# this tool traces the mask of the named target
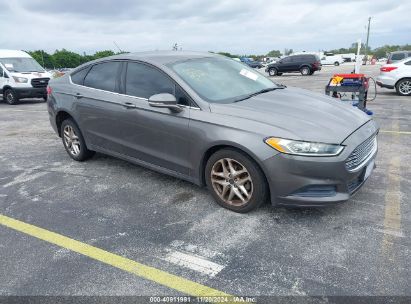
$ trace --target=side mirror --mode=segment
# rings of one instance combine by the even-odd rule
[[[177,101],[174,95],[167,93],[159,93],[161,94],[156,94],[151,96],[148,100],[149,105],[153,107],[164,108],[168,108],[173,111],[177,112],[181,112],[182,108],[177,104]]]

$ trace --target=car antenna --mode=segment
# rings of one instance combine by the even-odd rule
[[[124,53],[123,52],[114,40],[113,42],[115,46],[116,46],[120,53]]]

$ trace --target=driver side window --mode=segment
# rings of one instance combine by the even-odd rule
[[[129,62],[127,65],[125,88],[125,94],[128,95],[147,99],[153,95],[163,93],[169,93],[175,96],[178,104],[185,105],[190,105],[189,99],[185,92],[177,85],[176,85],[172,79],[158,69],[145,64],[133,62]]]

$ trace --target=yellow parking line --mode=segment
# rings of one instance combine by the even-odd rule
[[[406,135],[411,135],[411,132],[407,131],[403,131],[387,130],[381,130],[378,132],[385,133],[399,134]]]
[[[195,282],[137,262],[129,259],[109,252],[104,250],[53,232],[47,230],[0,214],[0,224],[7,227],[42,240],[70,250],[125,271],[133,274],[137,276],[154,282],[192,296],[201,297],[226,297],[232,300],[232,296],[223,292]]]

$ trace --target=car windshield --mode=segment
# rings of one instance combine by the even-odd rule
[[[278,88],[278,86],[261,74],[255,71],[244,64],[230,59],[211,57],[208,58],[192,59],[169,64],[169,67],[177,73],[200,97],[209,102],[214,103],[230,103],[242,100],[250,97],[253,95]]]
[[[23,57],[21,58],[0,58],[0,61],[3,65],[8,70],[12,72],[44,72],[44,70],[39,63],[32,58]]]

